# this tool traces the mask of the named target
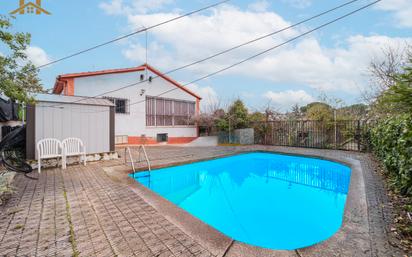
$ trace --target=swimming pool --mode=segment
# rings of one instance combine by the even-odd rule
[[[319,159],[260,152],[243,154],[206,161],[155,170],[148,172],[137,173],[134,178],[142,184],[221,232],[235,240],[252,245],[277,250],[291,250],[309,246],[327,239],[337,232],[341,226],[349,186],[351,171],[349,167],[338,163]]]

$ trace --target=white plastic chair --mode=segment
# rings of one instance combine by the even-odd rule
[[[83,160],[84,166],[86,166],[86,148],[83,143],[81,139],[77,138],[67,138],[62,141],[63,155],[63,163],[64,161],[63,167],[65,170],[66,166],[67,157],[74,156],[80,156],[80,158],[79,162],[80,164]]]
[[[59,158],[62,158],[62,165],[64,169],[65,167],[65,163],[64,158],[62,152],[62,144],[58,139],[52,138],[47,138],[45,139],[39,140],[37,143],[38,165],[38,172],[41,173],[41,161],[42,159],[46,159],[57,158],[57,163],[59,160]]]

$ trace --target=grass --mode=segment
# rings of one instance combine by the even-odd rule
[[[70,235],[69,240],[71,244],[73,252],[73,257],[78,257],[80,253],[79,252],[77,249],[77,245],[76,241],[75,236],[73,225],[70,212],[70,205],[67,197],[67,193],[65,189],[64,188],[63,194],[65,199],[66,205],[66,214],[69,225]]]
[[[25,228],[24,227],[24,225],[20,224],[18,224],[13,228],[16,230]]]
[[[226,143],[222,144],[218,144],[218,146],[242,146],[242,144],[234,143],[228,144],[230,143]]]

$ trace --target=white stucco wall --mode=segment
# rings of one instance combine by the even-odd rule
[[[176,89],[168,93],[160,96],[162,97],[196,102],[196,98],[181,89],[177,89],[175,85],[162,78],[156,78],[155,74],[148,72],[148,76],[155,78],[150,83],[146,82],[111,93],[106,94],[107,97],[112,97],[129,99],[130,104],[141,101],[141,103],[130,105],[129,114],[116,114],[115,127],[115,136],[123,135],[139,137],[143,135],[154,138],[160,133],[167,133],[169,137],[197,137],[197,128],[193,126],[159,127],[146,127],[146,104],[144,101],[147,96],[156,96],[164,92],[172,89]],[[140,75],[144,74],[146,79],[146,71],[135,72],[111,74],[77,78],[74,81],[74,94],[80,96],[94,96],[135,83],[140,82]],[[145,93],[140,97],[141,89],[145,89]]]

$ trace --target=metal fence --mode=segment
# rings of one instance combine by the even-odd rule
[[[308,148],[335,149],[357,151],[369,151],[368,136],[368,132],[372,124],[370,121],[356,120],[342,120],[334,122],[308,120],[300,121],[276,121],[253,123],[252,126],[255,131],[255,144],[283,146],[303,147]]]

